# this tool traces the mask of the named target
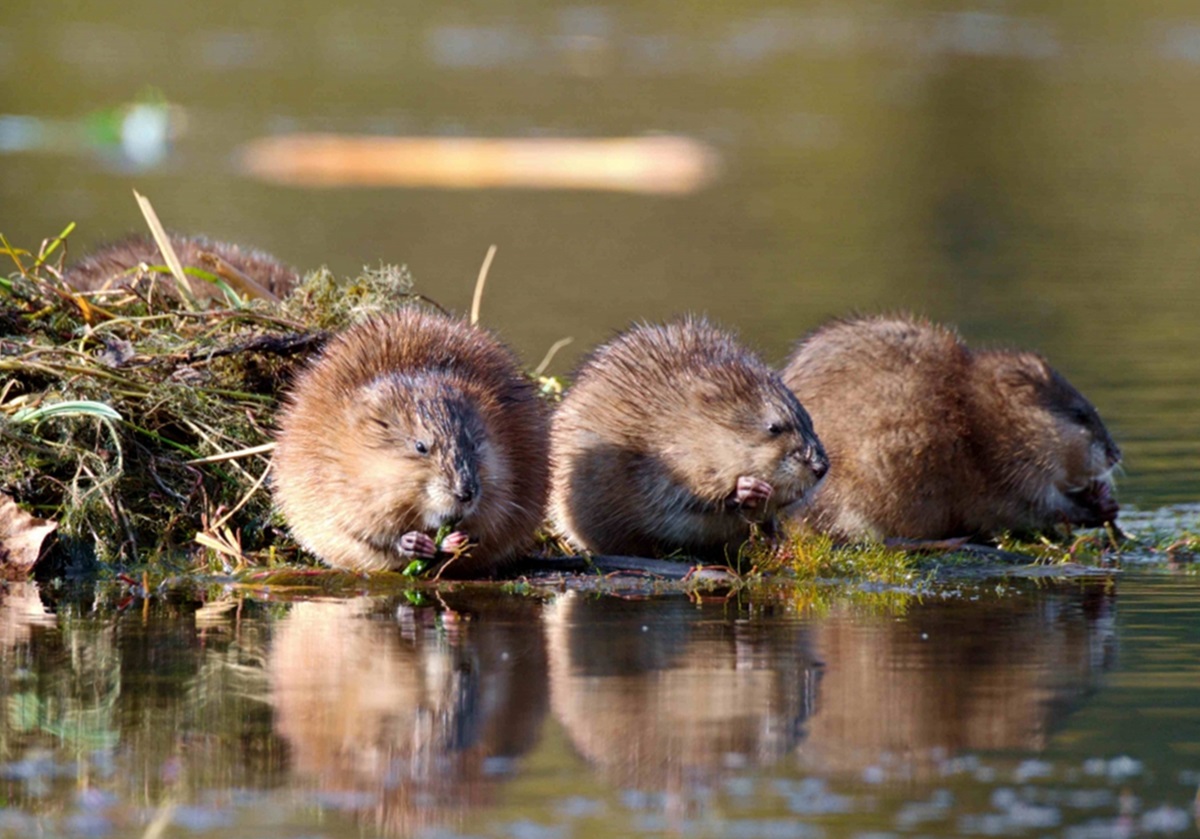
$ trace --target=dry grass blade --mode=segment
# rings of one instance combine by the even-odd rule
[[[166,264],[177,283],[179,292],[184,299],[189,309],[196,310],[198,305],[191,291],[181,263],[160,220],[148,199],[134,189],[133,193],[141,211],[150,229],[151,233],[163,256]]]
[[[275,449],[276,443],[272,442],[239,450],[185,461],[189,465],[197,465],[210,464],[268,453]]]
[[[491,264],[497,251],[497,246],[493,244],[489,248],[480,269],[474,291],[471,310],[470,321],[471,325],[478,325],[479,317],[483,292],[488,276]]]
[[[267,288],[257,281],[223,259],[219,255],[207,252],[202,252],[199,256],[200,261],[216,275],[244,295],[274,302],[278,302],[279,298]]]
[[[269,463],[258,478],[243,497],[237,504],[218,520],[213,525],[214,529],[218,529],[225,525],[228,520],[241,509],[260,488],[271,470],[271,466]]]
[[[557,341],[550,347],[540,363],[534,370],[533,375],[536,378],[542,377],[555,356],[560,350],[573,342],[573,337],[565,337]]]

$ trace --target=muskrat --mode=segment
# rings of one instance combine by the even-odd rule
[[[298,282],[298,274],[267,253],[235,244],[211,240],[205,237],[170,234],[169,239],[183,268],[197,268],[220,277],[241,293],[246,291],[238,274],[247,277],[277,297],[285,296]],[[91,253],[65,270],[63,280],[78,291],[93,291],[109,288],[129,278],[137,278],[139,265],[164,266],[165,260],[156,242],[148,236],[137,234],[107,245]],[[216,284],[194,276],[187,276],[190,291],[197,299],[224,301],[224,294]],[[174,295],[174,281],[164,273],[161,288]]]
[[[467,577],[490,573],[530,545],[542,518],[548,483],[547,421],[544,403],[510,351],[488,332],[455,319],[412,308],[369,319],[334,337],[289,393],[281,416],[274,460],[274,491],[279,507],[300,544],[332,566],[362,571],[401,568],[415,557],[433,558],[440,548],[453,554],[471,541],[467,552],[443,566],[445,576]],[[439,547],[430,534],[449,525],[455,528]]]
[[[663,325],[637,325],[594,351],[579,368],[574,382],[554,415],[551,437],[552,482],[550,515],[570,543],[593,553],[651,556],[680,550],[699,558],[725,558],[750,536],[753,519],[772,531],[778,511],[797,501],[825,472],[828,464],[807,412],[775,372],[731,335],[698,318],[688,318]]]
[[[1112,494],[1111,475],[1121,455],[1094,407],[1039,354],[1004,350],[973,351],[949,328],[904,316],[875,316],[832,321],[800,341],[782,375],[809,411],[829,454],[830,474],[806,506],[805,517],[818,528],[846,538],[938,539],[962,536],[991,537],[1006,531],[1046,531],[1060,524],[1096,526],[1115,520],[1119,508]]]

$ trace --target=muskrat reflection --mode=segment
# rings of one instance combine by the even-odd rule
[[[58,623],[55,615],[46,608],[36,584],[24,582],[10,582],[0,590],[0,653],[30,642],[34,626],[52,628]]]
[[[291,769],[301,787],[313,787],[329,805],[346,808],[387,835],[401,835],[424,826],[444,823],[490,800],[509,766],[506,759],[518,757],[535,745],[547,709],[545,652],[535,603],[519,600],[445,598],[447,609],[415,608],[403,600],[362,598],[354,601],[297,603],[281,622],[274,639],[269,666],[277,733],[289,744]]]
[[[812,709],[821,669],[811,656],[807,636],[800,624],[789,620],[757,621],[738,614],[737,607],[714,604],[697,607],[682,598],[628,601],[612,598],[592,599],[570,593],[545,610],[550,663],[551,706],[577,751],[618,787],[667,792],[668,808],[691,783],[715,779],[732,766],[766,765],[789,753],[803,735],[803,724]]]
[[[798,754],[815,769],[856,771],[893,762],[917,776],[936,770],[941,757],[979,750],[1010,749],[1043,750],[1065,717],[1096,684],[1098,675],[1111,665],[1115,649],[1115,596],[1104,582],[1081,586],[956,602],[913,603],[903,616],[864,616],[847,607],[836,607],[828,617],[814,623],[814,645],[826,665],[818,708],[809,723],[809,735]]]

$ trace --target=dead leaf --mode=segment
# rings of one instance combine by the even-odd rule
[[[0,577],[11,579],[23,578],[36,563],[39,558],[43,542],[58,527],[57,522],[36,517],[20,509],[14,501],[7,496],[0,494]]]

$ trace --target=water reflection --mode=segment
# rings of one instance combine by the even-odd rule
[[[176,823],[220,823],[230,818],[222,800],[232,788],[265,789],[282,766],[283,752],[271,731],[262,675],[263,625],[248,618],[257,611],[252,605],[202,629],[195,624],[195,603],[159,602],[153,610],[121,609],[120,604],[86,594],[62,601],[28,584],[0,588],[0,626],[5,627],[0,652],[0,690],[6,712],[0,716],[0,796],[7,806],[0,832],[9,827],[18,835],[136,835],[156,808],[188,800],[175,814]]]
[[[894,766],[904,774],[937,771],[946,757],[979,750],[1042,750],[1070,710],[1097,684],[1099,675],[1113,664],[1115,651],[1115,593],[1104,583],[1052,591],[1037,591],[1025,597],[980,597],[964,603],[915,604],[902,619],[867,619],[842,606],[814,626],[814,642],[828,666],[809,736],[799,754],[803,764],[829,771],[868,771],[868,777],[881,778]]]
[[[358,836],[461,832],[489,836],[542,835],[535,830],[613,834],[765,835],[788,820],[790,835],[818,835],[817,818],[832,836],[872,828],[972,832],[1026,829],[1033,814],[1045,825],[1116,819],[1143,826],[1178,822],[1200,779],[1197,746],[1195,580],[1121,580],[1122,649],[1115,674],[1117,596],[1104,584],[1056,584],[943,592],[919,600],[821,597],[819,607],[794,608],[790,602],[696,603],[670,596],[639,600],[564,594],[548,602],[496,594],[451,592],[426,607],[395,597],[282,604],[225,596],[201,606],[191,600],[54,602],[29,585],[0,589],[0,685],[7,713],[0,715],[0,835],[142,835],[156,818],[192,835]],[[1142,810],[1120,810],[1137,797]]]
[[[20,644],[29,644],[34,627],[53,627],[57,620],[43,602],[37,586],[32,583],[10,583],[0,598],[0,651],[9,651]]]
[[[682,814],[695,802],[688,794],[738,769],[790,763],[821,774],[864,773],[869,780],[919,776],[941,770],[947,757],[982,750],[1043,750],[1052,734],[1112,664],[1115,648],[1113,591],[1101,583],[1019,596],[983,596],[963,601],[912,603],[903,614],[874,614],[850,603],[832,607],[830,614],[804,621],[747,615],[725,605],[695,606],[684,600],[619,601],[567,595],[546,610],[551,707],[579,753],[617,788],[662,792],[664,809]]]
[[[734,606],[711,604],[696,606],[683,598],[642,600],[593,599],[569,593],[546,610],[546,629],[550,658],[550,706],[578,752],[610,782],[622,788],[666,793],[665,809],[681,814],[691,803],[688,794],[741,767],[770,765],[791,752],[801,738],[820,685],[822,668],[810,650],[810,633],[805,625],[793,619],[750,620]]]
[[[350,812],[376,830],[399,837],[419,828],[461,821],[469,810],[494,802],[499,784],[516,769],[514,760],[529,751],[537,741],[548,705],[545,652],[538,626],[539,604],[520,598],[496,599],[446,595],[439,608],[414,607],[402,598],[297,603],[276,629],[268,664],[276,733],[288,743],[294,786],[317,791],[320,804]]]

